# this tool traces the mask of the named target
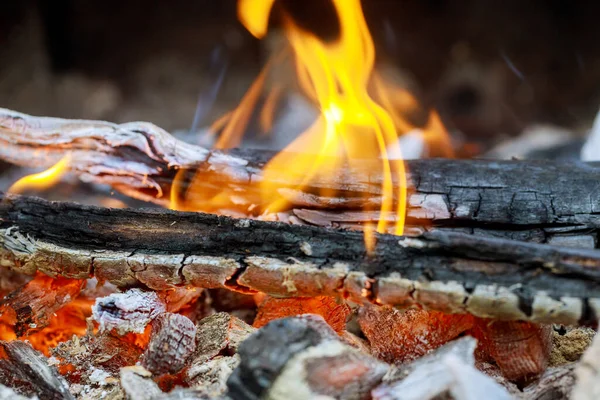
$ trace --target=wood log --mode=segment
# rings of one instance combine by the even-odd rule
[[[31,274],[37,270],[51,276],[81,279],[93,276],[121,287],[143,286],[156,290],[182,286],[230,289],[247,292],[261,292],[280,297],[344,296],[356,301],[407,307],[416,305],[448,313],[468,313],[485,318],[566,324],[595,323],[600,312],[600,251],[568,248],[457,233],[429,232],[413,238],[377,234],[374,252],[367,253],[361,232],[232,218],[210,214],[177,212],[159,209],[112,209],[69,203],[50,202],[37,198],[4,195],[0,201],[0,265]]]
[[[148,123],[129,123],[120,125],[99,121],[85,121],[35,117],[0,108],[0,159],[20,165],[50,167],[69,152],[70,158],[69,168],[84,180],[108,184],[129,196],[167,206],[174,176],[179,169],[186,169],[185,175],[191,179],[196,176],[192,190],[183,183],[180,191],[187,191],[188,199],[199,201],[219,192],[227,199],[211,210],[208,200],[202,210],[223,213],[240,213],[247,216],[260,214],[263,201],[255,183],[266,179],[262,169],[273,153],[263,151],[233,150],[228,152],[212,151],[180,141],[158,127]],[[538,242],[545,242],[582,247],[595,247],[600,226],[600,163],[559,163],[532,161],[436,160],[407,161],[409,187],[408,224],[420,228],[424,225],[441,229]],[[279,217],[302,223],[326,226],[356,227],[366,221],[380,218],[379,214],[363,211],[365,204],[377,205],[380,200],[382,179],[366,160],[364,165],[346,168],[332,179],[315,180],[307,187],[298,190],[301,175],[276,181],[279,195],[289,202],[288,214]],[[335,197],[318,196],[324,189],[337,191]]]

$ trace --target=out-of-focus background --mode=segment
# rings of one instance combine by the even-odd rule
[[[235,0],[23,0],[0,2],[0,106],[32,114],[71,118],[104,119],[117,122],[148,120],[170,131],[190,130],[200,97],[209,98],[224,67],[226,72],[213,103],[204,108],[199,126],[205,126],[236,106],[268,58],[277,36],[275,27],[266,41],[255,40],[237,21]],[[501,2],[425,0],[365,0],[362,5],[377,48],[378,68],[386,71],[411,90],[423,105],[436,108],[449,130],[473,140],[497,144],[539,125],[549,132],[562,132],[581,137],[589,130],[600,103],[600,23],[600,2],[557,0],[505,1]],[[336,25],[324,1],[277,0],[325,37]]]

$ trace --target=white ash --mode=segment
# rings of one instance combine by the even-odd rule
[[[92,368],[92,372],[89,376],[89,381],[100,386],[103,386],[109,383],[110,383],[111,374],[106,371],[103,370],[98,368]]]
[[[372,394],[374,400],[424,400],[433,399],[445,393],[450,393],[454,400],[474,400],[478,399],[501,400],[508,400],[513,398],[505,388],[475,368],[473,352],[476,346],[476,340],[470,337],[466,337],[448,344],[407,366],[405,370],[396,370],[384,378],[385,383],[373,390]],[[389,381],[395,378],[402,378],[394,382]],[[407,373],[404,378],[402,373]]]
[[[137,333],[143,333],[147,325],[156,317],[166,311],[165,305],[163,303],[155,292],[145,292],[139,289],[131,289],[123,293],[115,293],[105,297],[97,299],[92,309],[92,318],[99,323],[99,329],[101,333],[106,330],[110,331],[115,329],[120,336],[130,332]]]
[[[123,367],[120,371],[121,384],[129,399],[134,400],[146,400],[156,398],[164,394],[158,386],[151,378],[152,374],[141,366]]]

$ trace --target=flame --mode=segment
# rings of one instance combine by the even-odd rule
[[[32,190],[37,190],[39,191],[47,189],[57,184],[61,178],[68,170],[70,159],[70,155],[66,155],[58,162],[53,166],[42,172],[28,175],[15,182],[8,190],[9,193],[17,194]]]
[[[369,167],[367,174],[381,176],[381,204],[366,201],[365,211],[377,212],[381,215],[393,215],[393,218],[376,218],[376,222],[364,224],[366,246],[370,252],[375,246],[375,232],[392,232],[401,236],[404,230],[407,198],[407,177],[399,142],[400,135],[417,130],[403,115],[421,110],[419,104],[410,93],[387,82],[374,71],[375,55],[374,45],[362,11],[360,0],[330,0],[334,6],[340,23],[340,33],[336,40],[327,42],[299,27],[289,15],[284,17],[284,34],[293,52],[298,83],[305,94],[318,105],[321,114],[310,127],[266,165],[262,180],[256,184],[261,194],[260,210],[267,216],[289,208],[289,204],[281,193],[282,188],[304,190],[328,197],[336,193],[315,189],[314,182],[327,183],[326,187],[335,187],[333,179],[338,179],[343,170]],[[185,171],[178,171],[171,193],[171,207],[180,210],[223,211],[236,197],[235,190],[216,184],[213,191],[194,181],[210,179],[199,174],[189,180]],[[238,147],[247,124],[264,86],[267,73],[281,61],[282,55],[278,54],[270,60],[235,110],[217,121],[212,130],[223,128],[215,147],[219,149]],[[259,39],[267,34],[269,15],[275,0],[238,0],[238,17],[247,30]],[[437,113],[430,111],[427,125],[417,129],[431,156],[453,157],[452,145]],[[276,84],[267,96],[264,108],[260,114],[260,124],[266,131],[271,129],[276,100],[281,96],[281,86]],[[202,186],[202,193],[193,190],[196,185]]]

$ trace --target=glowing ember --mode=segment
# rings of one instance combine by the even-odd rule
[[[63,175],[67,172],[71,156],[67,155],[56,164],[43,172],[33,174],[23,177],[16,182],[9,188],[8,192],[16,194],[31,190],[36,190],[41,191],[52,187],[58,183]]]
[[[294,55],[298,82],[305,94],[319,106],[320,115],[310,128],[301,135],[267,164],[262,181],[255,184],[263,197],[259,209],[267,215],[286,209],[289,205],[280,192],[281,188],[314,190],[310,184],[317,181],[323,182],[337,175],[345,168],[364,168],[364,160],[372,160],[369,172],[382,176],[380,203],[367,206],[382,214],[392,214],[395,218],[380,218],[363,226],[367,247],[370,251],[374,245],[374,232],[393,232],[399,235],[403,233],[406,210],[407,180],[398,137],[405,133],[414,132],[416,128],[403,117],[402,112],[413,112],[419,108],[414,98],[405,91],[390,85],[374,72],[375,50],[359,0],[332,0],[340,23],[340,35],[335,41],[326,42],[297,25],[289,15],[284,18],[284,32]],[[221,149],[238,146],[264,84],[267,71],[280,62],[285,53],[281,52],[272,58],[243,99],[238,108],[217,121],[212,128],[223,128],[215,147]],[[176,177],[171,196],[171,208],[188,210],[216,211],[234,195],[221,187],[215,188],[214,192],[180,198],[185,172],[180,172]],[[238,18],[255,37],[260,38],[266,35],[269,14],[274,1],[239,0],[238,5]],[[431,113],[427,126],[417,131],[431,154],[448,157],[454,155],[445,130],[437,114]],[[274,104],[281,94],[281,87],[276,84],[268,96],[260,116],[261,125],[268,130],[271,126]],[[335,193],[320,191],[319,195],[327,197]]]
[[[349,306],[344,303],[341,303],[332,297],[294,298],[284,298],[282,299],[269,296],[265,296],[263,300],[258,305],[258,312],[255,320],[253,326],[259,328],[276,319],[305,314],[316,314],[322,316],[329,325],[339,334],[344,333],[346,326],[346,322],[351,313]]]

